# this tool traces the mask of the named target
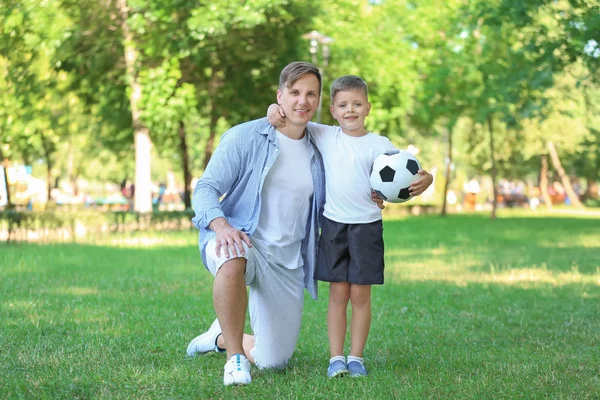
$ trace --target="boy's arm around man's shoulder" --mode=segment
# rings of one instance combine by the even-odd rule
[[[282,108],[278,104],[274,103],[268,107],[267,112],[267,119],[270,124],[276,128],[280,128],[286,126],[286,116]],[[326,125],[309,121],[307,125],[307,128],[312,137],[316,138],[321,135],[332,131],[338,127]]]
[[[317,147],[323,143],[323,140],[329,136],[331,137],[339,127],[336,126],[326,125],[309,121],[307,125],[307,129],[310,135],[316,143]],[[321,150],[321,148],[318,149]]]

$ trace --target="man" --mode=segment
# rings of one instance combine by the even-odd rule
[[[228,360],[224,368],[224,385],[251,383],[250,361],[260,368],[283,368],[292,356],[299,334],[303,305],[303,288],[307,288],[313,298],[317,297],[317,285],[313,278],[317,251],[319,222],[325,199],[325,183],[322,159],[305,128],[320,104],[321,76],[315,65],[304,62],[292,62],[281,71],[277,99],[287,117],[286,126],[276,130],[265,118],[238,125],[224,134],[203,175],[197,183],[193,195],[194,223],[200,230],[199,245],[205,266],[214,275],[213,298],[217,318],[208,331],[197,337],[189,344],[187,352],[190,356],[211,351],[226,352]],[[243,334],[246,307],[249,307],[253,336]],[[248,300],[245,285],[251,287]]]

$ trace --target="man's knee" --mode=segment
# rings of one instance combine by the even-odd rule
[[[256,366],[261,369],[282,369],[286,367],[293,354],[293,350],[289,351],[290,350],[283,352],[272,352],[269,354],[257,354],[253,353],[254,358]]]
[[[292,357],[297,344],[300,328],[300,321],[287,321],[283,324],[289,329],[271,331],[267,337],[261,335],[257,331],[256,344],[252,351],[252,355],[255,360],[255,364],[261,369],[265,368],[280,369],[284,368]]]
[[[236,258],[225,262],[219,269],[217,272],[216,277],[222,279],[226,279],[230,281],[236,279],[243,278],[245,273],[247,263],[245,258]]]

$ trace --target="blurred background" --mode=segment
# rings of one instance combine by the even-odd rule
[[[313,61],[321,70],[324,78],[322,105],[314,120],[333,125],[329,110],[329,84],[338,76],[355,73],[367,80],[372,110],[367,120],[368,129],[415,153],[424,167],[435,175],[435,183],[424,195],[402,206],[437,213],[476,211],[495,212],[500,207],[578,209],[599,207],[598,183],[600,172],[600,99],[598,67],[600,59],[600,9],[598,1],[560,0],[470,0],[419,1],[387,0],[249,0],[245,1],[131,0],[0,0],[0,208],[23,213],[92,210],[142,213],[189,210],[191,190],[204,169],[222,133],[235,124],[265,116],[268,105],[275,101],[280,69],[293,60]]]

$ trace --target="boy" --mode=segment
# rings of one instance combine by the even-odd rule
[[[384,251],[382,217],[380,208],[372,201],[369,177],[374,159],[383,152],[395,149],[389,139],[369,132],[365,129],[364,122],[370,111],[367,85],[360,77],[350,75],[337,78],[332,84],[330,92],[331,100],[330,112],[339,123],[339,127],[309,123],[308,127],[323,158],[326,178],[326,202],[324,208],[324,219],[320,241],[318,260],[314,278],[330,283],[330,293],[327,319],[331,358],[328,369],[328,377],[334,377],[349,374],[354,377],[367,376],[367,371],[364,365],[363,354],[371,324],[371,285],[384,283]],[[411,185],[411,196],[421,195],[433,181],[433,177],[426,170],[419,170],[421,177]],[[346,362],[343,354],[344,342],[347,326],[346,311],[349,300],[352,304],[351,337],[351,350]],[[276,126],[284,126],[285,120],[281,107],[270,105],[268,113],[269,121]]]

